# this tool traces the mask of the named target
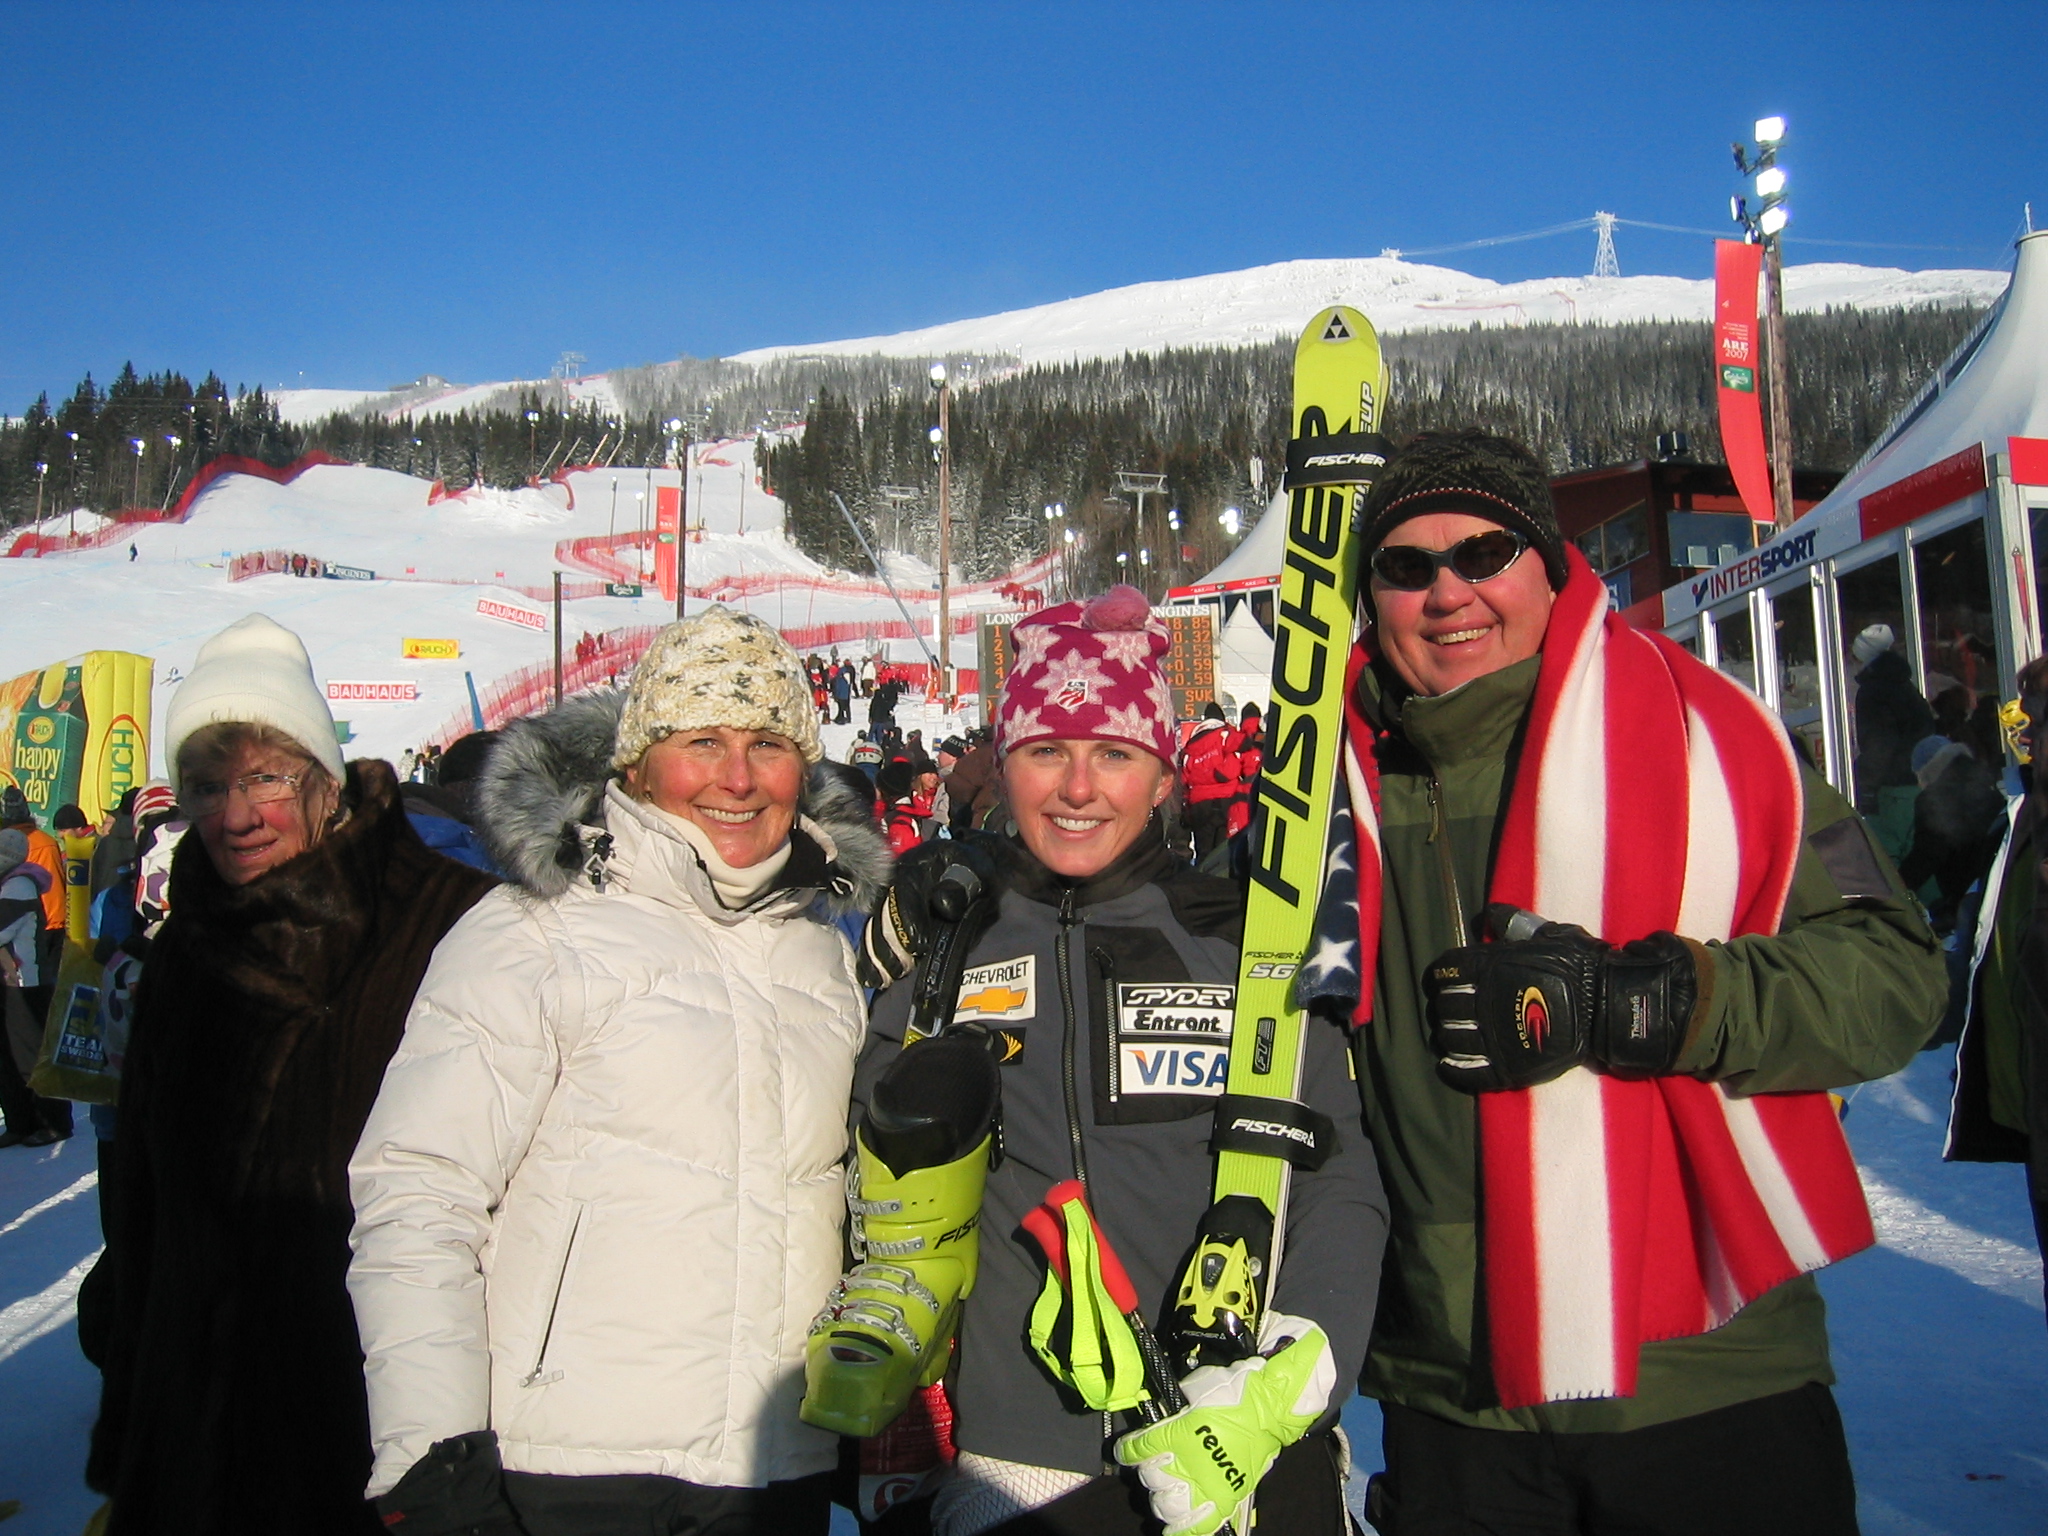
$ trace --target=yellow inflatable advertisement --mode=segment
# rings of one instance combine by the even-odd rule
[[[75,802],[95,825],[129,789],[148,779],[148,740],[154,664],[152,658],[115,651],[95,651],[0,682],[0,785],[19,786],[40,825],[47,830],[58,807]]]
[[[60,806],[77,804],[93,827],[118,803],[125,791],[148,780],[148,740],[154,664],[150,658],[123,652],[95,651],[0,682],[0,786],[17,785],[46,831]],[[104,1046],[99,1006],[101,968],[92,958],[89,936],[90,864],[97,837],[90,832],[62,836],[67,904],[67,933],[39,1059],[30,1080],[39,1092],[84,1102],[113,1103],[119,1081]]]

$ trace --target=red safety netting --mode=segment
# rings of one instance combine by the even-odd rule
[[[286,485],[307,469],[323,465],[340,465],[349,462],[317,451],[303,455],[282,470],[239,455],[221,454],[202,466],[171,509],[143,508],[122,509],[109,515],[109,522],[84,534],[50,535],[24,531],[10,546],[5,558],[38,558],[47,553],[106,547],[130,536],[129,529],[138,524],[185,521],[194,503],[217,479],[230,474],[244,474]]]

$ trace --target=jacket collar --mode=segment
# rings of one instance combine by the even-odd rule
[[[1435,768],[1450,768],[1466,762],[1505,757],[1526,717],[1534,692],[1541,660],[1540,655],[1484,675],[1440,696],[1415,695],[1383,662],[1364,668],[1359,676],[1360,704],[1374,724],[1401,737]]]
[[[723,927],[762,917],[785,918],[798,915],[831,889],[830,867],[835,849],[828,833],[807,817],[799,816],[790,834],[791,853],[775,881],[744,909],[728,909],[718,900],[710,874],[696,849],[665,820],[631,797],[616,780],[606,787],[600,815],[603,827],[589,829],[584,873],[598,890],[615,887],[669,905],[689,907]]]
[[[1028,899],[1057,907],[1070,897],[1076,907],[1091,907],[1112,901],[1156,881],[1170,871],[1176,861],[1155,813],[1131,845],[1105,868],[1094,875],[1078,879],[1057,875],[1045,867],[1015,835],[1002,840],[997,850],[1010,888]]]

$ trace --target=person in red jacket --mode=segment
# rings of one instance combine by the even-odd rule
[[[1247,702],[1243,707],[1240,726],[1236,735],[1238,758],[1238,782],[1227,813],[1226,835],[1234,837],[1248,825],[1250,817],[1250,796],[1263,759],[1263,736],[1261,711],[1257,703]]]
[[[1238,788],[1239,763],[1236,740],[1219,705],[1212,701],[1205,706],[1204,715],[1182,749],[1181,779],[1185,786],[1186,820],[1195,841],[1195,852],[1198,862],[1226,839],[1228,807]]]
[[[907,759],[898,758],[883,765],[876,775],[876,789],[882,823],[892,853],[899,856],[917,846],[923,839],[924,822],[920,820],[915,803],[915,776]]]

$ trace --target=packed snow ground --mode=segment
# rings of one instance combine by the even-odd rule
[[[2041,1276],[2020,1169],[2010,1165],[1944,1165],[1938,1159],[1953,1050],[1925,1053],[1902,1073],[1861,1091],[1846,1122],[1876,1210],[1881,1246],[1825,1272],[1840,1399],[1855,1460],[1865,1536],[2035,1536],[2048,1522],[2048,1426],[2039,1410],[2048,1363]],[[98,1375],[76,1349],[73,1294],[100,1242],[90,1130],[73,1139],[48,1150],[0,1150],[0,1500],[19,1499],[25,1508],[7,1536],[76,1536],[97,1502],[79,1479],[97,1401]],[[1358,1466],[1354,1494],[1379,1464],[1377,1405],[1355,1398],[1345,1416]],[[853,1532],[853,1521],[841,1511],[835,1531]]]
[[[882,336],[761,347],[735,354],[732,361],[760,363],[788,357],[876,354],[915,358],[1009,354],[1028,364],[1112,357],[1178,347],[1246,345],[1295,334],[1308,316],[1329,303],[1363,308],[1383,334],[1467,326],[1710,318],[1712,281],[1659,276],[1545,278],[1505,284],[1446,268],[1385,257],[1295,260],[1231,272],[1132,285],[1042,305]],[[1803,313],[1836,306],[1874,308],[1990,303],[2005,289],[2008,273],[1973,269],[1914,272],[1844,263],[1810,263],[1786,267],[1787,308]],[[520,388],[539,388],[541,381],[508,382],[387,392],[320,389],[280,390],[272,396],[286,420],[309,424],[336,410],[370,407],[394,418],[404,412],[445,414],[509,404]],[[616,398],[604,373],[565,381],[570,398],[616,410]]]
[[[550,602],[512,589],[546,590],[557,568],[573,583],[599,578],[556,561],[558,541],[634,530],[650,518],[655,488],[677,485],[678,470],[577,472],[566,483],[511,491],[480,490],[429,504],[430,483],[395,472],[352,466],[320,466],[283,485],[246,475],[223,476],[195,502],[185,523],[141,524],[107,547],[0,561],[0,679],[94,649],[130,650],[156,658],[156,718],[203,640],[249,612],[263,612],[302,636],[321,681],[412,681],[420,687],[417,703],[334,705],[355,734],[348,755],[397,757],[403,749],[442,738],[444,724],[468,706],[467,673],[481,691],[506,672],[552,661],[552,635],[478,613],[480,597],[549,618]],[[760,488],[750,440],[696,445],[689,489],[689,520],[707,533],[687,546],[687,582],[694,588],[718,576],[775,576],[830,583],[832,575],[786,542],[780,504]],[[740,602],[781,629],[824,623],[899,620],[894,604],[865,590],[798,585]],[[583,633],[664,622],[674,614],[650,583],[642,599],[592,597],[564,602],[565,650]],[[233,556],[272,548],[376,572],[376,581],[311,579],[273,573],[231,583],[225,562]],[[914,617],[929,629],[935,578],[929,567],[898,557],[890,570]],[[406,638],[457,638],[459,660],[405,661],[400,642]],[[972,638],[955,637],[955,664],[972,666]],[[42,532],[63,535],[69,520],[62,513],[44,520]],[[915,642],[894,641],[889,654],[914,660]],[[101,521],[80,513],[81,535]]]

